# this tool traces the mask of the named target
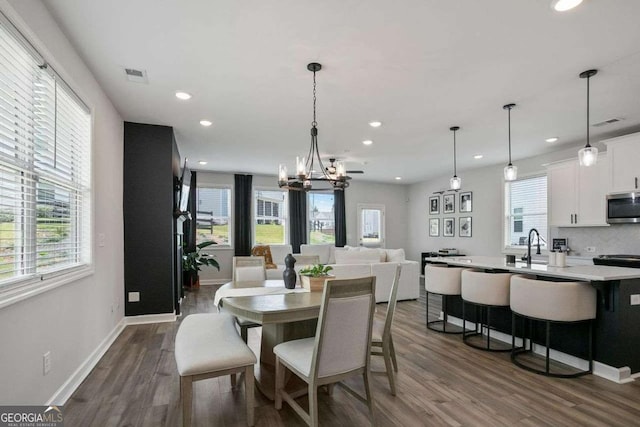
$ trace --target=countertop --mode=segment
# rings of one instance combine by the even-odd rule
[[[507,264],[504,257],[472,256],[465,256],[463,257],[434,257],[429,259],[430,262],[444,263],[455,266],[472,267],[487,269],[495,269],[504,270],[516,273],[531,274],[543,276],[586,281],[608,281],[613,280],[636,279],[640,278],[640,269],[597,265],[569,265],[566,267],[554,267],[536,263],[528,265],[524,262],[519,261],[514,264]]]

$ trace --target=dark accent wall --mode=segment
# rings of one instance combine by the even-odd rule
[[[123,191],[124,231],[125,309],[125,315],[130,316],[135,315],[169,313],[174,312],[176,297],[176,252],[175,221],[173,215],[175,207],[175,183],[180,170],[180,160],[171,127],[124,122],[124,187]],[[128,292],[140,292],[140,302],[128,302]]]

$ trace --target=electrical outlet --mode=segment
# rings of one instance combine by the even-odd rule
[[[44,353],[43,356],[43,375],[47,375],[50,372],[51,368],[51,355],[49,350],[48,352]]]
[[[640,294],[632,294],[634,295],[630,295],[630,305],[640,305]]]
[[[585,251],[589,253],[595,253],[596,251],[596,247],[592,246],[589,246],[585,248]]]
[[[128,301],[131,302],[139,302],[140,300],[140,292],[129,292],[128,295]]]

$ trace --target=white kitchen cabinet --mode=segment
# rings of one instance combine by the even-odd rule
[[[552,164],[548,168],[549,225],[559,227],[576,227],[609,226],[606,222],[606,204],[608,165],[605,156],[601,155],[596,165],[588,167],[580,167],[577,158],[568,161]]]
[[[608,180],[610,192],[624,192],[635,191],[639,189],[640,182],[640,132],[604,141],[607,146],[609,169]]]

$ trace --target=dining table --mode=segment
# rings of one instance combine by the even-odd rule
[[[301,288],[289,289],[285,288],[283,280],[265,280],[246,282],[229,282],[219,288],[213,301],[220,309],[238,317],[262,325],[258,365],[254,371],[256,387],[268,398],[273,400],[275,396],[275,355],[272,348],[281,343],[292,340],[311,337],[315,335],[323,292],[310,292],[306,289]],[[295,387],[290,383],[287,388]]]

